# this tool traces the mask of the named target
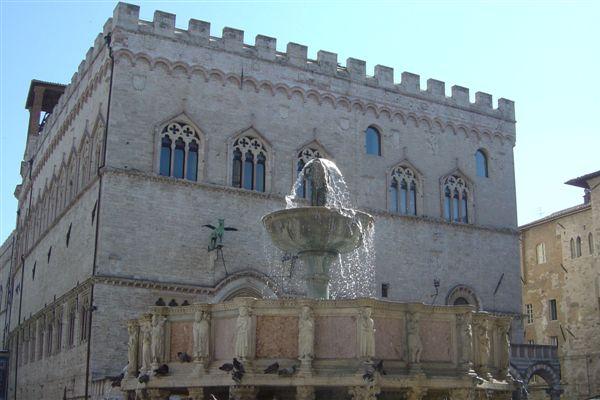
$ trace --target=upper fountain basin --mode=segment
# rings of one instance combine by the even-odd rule
[[[300,207],[272,212],[264,216],[262,221],[275,246],[282,250],[296,254],[304,252],[314,252],[345,253],[350,252],[359,247],[363,241],[363,234],[373,226],[373,217],[366,213],[353,210],[355,217],[324,207]]]

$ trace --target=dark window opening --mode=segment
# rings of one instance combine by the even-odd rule
[[[49,263],[51,258],[52,248],[53,247],[50,247],[47,254],[47,262]]]
[[[186,169],[186,177],[188,180],[197,181],[198,159],[198,145],[196,141],[192,141],[189,145],[187,168]]]
[[[389,284],[385,283],[382,283],[381,286],[381,297],[383,298],[387,298],[389,293]]]
[[[265,192],[265,171],[266,157],[261,153],[257,156],[256,173],[256,190],[260,192]]]
[[[488,177],[488,162],[487,157],[483,151],[482,150],[478,150],[475,154],[476,164],[476,168],[477,176],[482,177]]]
[[[239,149],[235,149],[235,150],[233,154],[234,156],[233,161],[232,182],[232,186],[240,188],[241,187],[242,165],[242,160],[241,162],[242,155],[241,151]]]
[[[557,304],[555,299],[551,299],[549,302],[550,312],[550,319],[553,320],[557,320]]]
[[[253,183],[254,173],[254,157],[252,153],[248,151],[245,156],[243,168],[243,188],[250,190],[254,189]]]
[[[160,164],[160,175],[166,176],[170,176],[171,162],[171,146],[172,142],[170,138],[165,135],[162,139],[161,143]]]
[[[173,164],[173,173],[174,177],[179,178],[184,178],[185,150],[185,142],[180,138],[175,141],[174,161]]]
[[[91,215],[91,217],[92,225],[94,223],[96,214],[97,205],[97,201],[96,201],[93,208]]]
[[[34,262],[34,265],[32,269],[32,280],[35,280],[35,276],[36,270],[37,262]],[[17,292],[18,294],[18,289]]]
[[[453,305],[467,305],[469,304],[468,300],[463,297],[459,297],[454,300]]]

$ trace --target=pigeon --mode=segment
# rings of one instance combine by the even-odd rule
[[[154,370],[155,375],[159,376],[163,376],[168,374],[169,370],[169,368],[167,364],[163,364],[158,367],[158,368]]]
[[[241,371],[243,374],[245,371],[245,370],[242,363],[238,360],[236,359],[238,358],[233,358],[233,365],[235,369],[236,370]]]
[[[182,306],[188,306],[190,303],[189,304],[188,300],[184,300],[184,303],[183,301]]]
[[[274,374],[278,372],[279,368],[279,364],[280,363],[276,362],[267,367],[264,371],[265,374]]]
[[[292,365],[292,366],[287,368],[281,369],[278,372],[279,376],[284,376],[288,377],[294,375],[297,369],[297,367],[296,365]]]
[[[380,360],[376,365],[375,363],[374,370],[376,371],[382,375],[387,375],[386,371],[383,368],[383,360]]]
[[[226,372],[230,372],[234,369],[234,365],[230,363],[226,363],[219,367],[219,369]]]
[[[124,377],[124,373],[121,373],[120,375],[111,378],[111,387],[120,387],[122,380]]]
[[[245,373],[239,370],[237,370],[232,373],[232,378],[236,383],[240,383],[243,377],[244,374]]]
[[[169,302],[168,306],[173,307],[179,306],[178,305],[178,304],[175,299],[173,299]]]
[[[141,375],[138,378],[139,383],[145,383],[149,382],[150,378],[149,375],[145,374]]]
[[[159,298],[155,303],[156,306],[166,306],[166,305],[163,299],[161,298]]]
[[[184,362],[191,362],[192,360],[190,355],[189,355],[185,352],[179,352],[178,351],[177,356],[179,360],[179,361]]]
[[[365,373],[362,377],[363,379],[364,380],[368,382],[373,382],[374,380],[374,375],[373,371],[369,369]]]

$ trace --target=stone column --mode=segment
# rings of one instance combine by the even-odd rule
[[[256,387],[252,386],[230,386],[229,391],[229,398],[232,400],[256,400],[257,391]]]
[[[188,399],[191,400],[203,400],[204,398],[204,388],[200,387],[196,387],[192,388],[188,388]]]
[[[313,386],[297,386],[296,389],[296,400],[315,400],[315,391]]]
[[[407,400],[422,400],[425,396],[427,393],[427,389],[422,387],[413,387],[408,390],[407,395]]]
[[[348,392],[352,400],[377,400],[377,396],[381,391],[380,387],[373,385],[367,386],[355,386],[348,388]]]

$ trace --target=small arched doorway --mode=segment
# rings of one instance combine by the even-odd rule
[[[528,398],[532,399],[542,399],[559,400],[562,390],[560,387],[560,377],[557,372],[549,365],[545,363],[538,363],[529,367],[524,375],[526,387],[528,394]]]
[[[473,289],[469,286],[460,284],[453,287],[448,293],[446,300],[446,305],[473,305],[477,310],[481,310],[481,303],[478,297]]]

